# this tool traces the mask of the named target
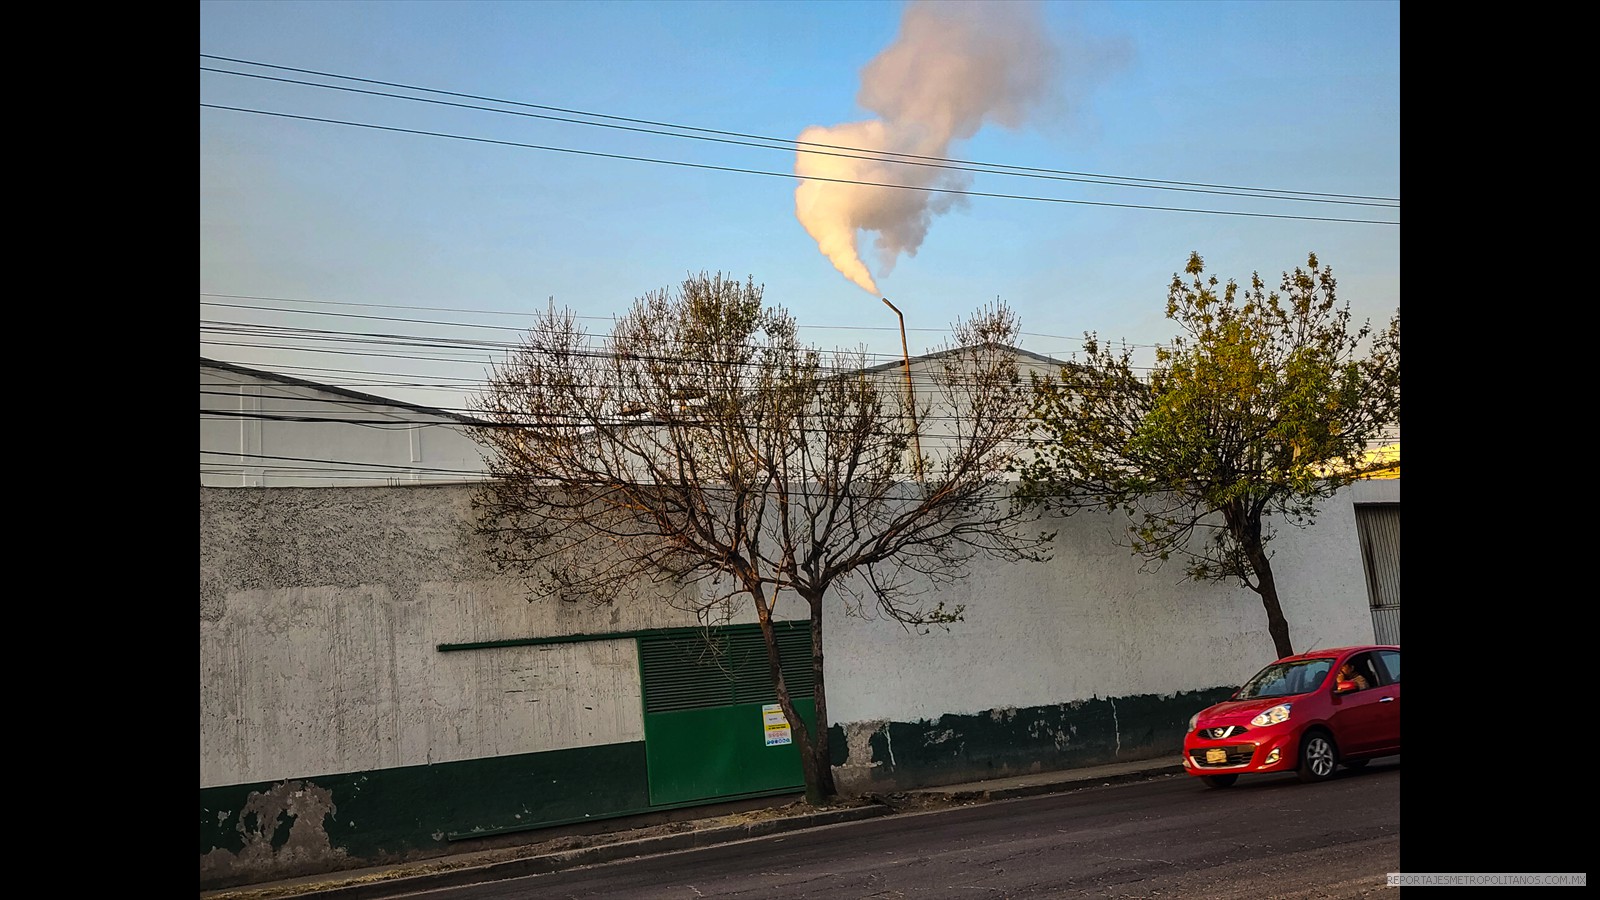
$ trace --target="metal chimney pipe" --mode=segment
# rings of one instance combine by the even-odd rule
[[[923,477],[919,430],[916,415],[915,400],[909,364],[909,355],[903,315],[887,298],[880,298],[899,318],[903,355],[903,369],[905,381],[908,407],[911,422],[914,445],[916,478],[921,481]]]

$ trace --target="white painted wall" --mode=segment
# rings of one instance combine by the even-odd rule
[[[643,736],[637,656],[633,640],[441,652],[437,645],[692,625],[694,620],[659,603],[596,609],[582,603],[529,603],[521,584],[490,572],[471,525],[470,486],[403,488],[201,489],[200,715],[201,787],[348,772],[640,740]]]
[[[230,598],[233,614],[216,623],[201,623],[201,786],[282,779],[317,773],[350,772],[643,739],[637,657],[632,640],[442,653],[435,649],[452,618],[446,613],[481,586],[423,583],[413,603],[400,604],[382,587],[291,589]]]
[[[1238,684],[1276,657],[1259,596],[1235,584],[1182,582],[1176,564],[1154,574],[1140,573],[1140,561],[1113,542],[1115,519],[1098,513],[1047,521],[1059,529],[1051,563],[975,563],[967,579],[929,595],[929,601],[966,606],[964,621],[926,634],[910,633],[892,620],[833,617],[825,639],[830,718],[839,723],[916,719],[1138,694],[1164,694]],[[1349,490],[1330,501],[1310,530],[1285,529],[1272,545],[1279,592],[1296,650],[1372,641],[1373,633]]]
[[[596,609],[582,603],[528,603],[520,585],[489,570],[472,526],[471,485],[400,488],[201,489],[200,728],[202,787],[641,740],[642,718],[636,654],[631,640],[440,653],[436,645],[695,625],[693,618],[663,603],[643,601]],[[1259,599],[1240,586],[1180,583],[1176,571],[1144,575],[1128,551],[1111,543],[1110,519],[1084,516],[1062,520],[1052,563],[976,564],[969,578],[929,597],[967,606],[965,621],[928,634],[910,634],[891,621],[847,617],[838,596],[826,610],[825,646],[830,717],[836,724],[919,718],[1237,684],[1274,656]],[[1370,641],[1372,636],[1350,490],[1330,501],[1311,530],[1287,529],[1274,545],[1280,591],[1297,649]],[[780,618],[804,618],[793,597],[782,600]]]

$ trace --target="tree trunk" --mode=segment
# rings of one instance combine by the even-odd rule
[[[1247,556],[1256,575],[1256,590],[1261,598],[1267,615],[1269,633],[1274,643],[1278,659],[1294,655],[1288,624],[1281,607],[1269,558],[1258,538],[1245,545]]]
[[[808,727],[793,705],[781,667],[781,656],[776,640],[771,617],[772,611],[761,594],[753,591],[759,624],[767,652],[770,672],[779,704],[798,744],[807,803],[819,807],[831,801],[836,794],[829,756],[826,726],[823,686],[819,679],[815,687],[815,697],[818,725],[815,735]],[[813,606],[811,624],[813,640],[813,666],[815,672],[820,666],[820,607]]]
[[[1261,598],[1267,617],[1269,634],[1274,643],[1277,659],[1295,655],[1288,624],[1281,607],[1269,557],[1266,553],[1261,540],[1261,522],[1259,514],[1240,507],[1225,509],[1225,516],[1255,575],[1255,583],[1252,587]]]
[[[814,781],[808,781],[807,801],[815,807],[834,801],[837,793],[832,769],[825,685],[822,616],[822,598],[819,593],[816,597],[807,597],[810,613],[810,618],[815,715],[817,727],[811,750],[812,763],[816,776]],[[816,785],[815,797],[809,787],[812,783]]]
[[[1258,591],[1267,614],[1269,633],[1273,640],[1278,658],[1295,655],[1289,632],[1289,627],[1280,604],[1269,560],[1263,557],[1257,569]]]

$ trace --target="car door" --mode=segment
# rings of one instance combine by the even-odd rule
[[[1391,731],[1397,732],[1398,713],[1390,714],[1397,701],[1398,684],[1386,685],[1374,654],[1368,651],[1350,656],[1348,661],[1366,681],[1367,687],[1341,694],[1332,695],[1329,721],[1341,756],[1369,755],[1385,747]],[[1336,689],[1338,681],[1334,678],[1330,689]]]
[[[1377,650],[1373,654],[1378,664],[1379,673],[1384,680],[1381,690],[1371,752],[1381,752],[1388,749],[1399,753],[1400,742],[1400,650]]]

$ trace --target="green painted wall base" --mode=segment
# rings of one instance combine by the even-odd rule
[[[669,752],[654,757],[638,742],[200,790],[201,889],[208,890],[440,855],[455,841],[792,791],[800,785],[795,747],[760,747],[760,705],[710,711],[729,720],[706,723],[677,713],[652,722],[652,734]],[[974,715],[946,715],[932,721],[872,723],[866,736],[833,725],[829,739],[839,787],[847,793],[898,790],[1173,754],[1175,761],[1189,716],[1228,695],[1231,687],[1168,695],[1139,695],[1038,707],[997,709]],[[710,745],[712,736],[747,735],[752,746],[729,757]],[[735,771],[754,753],[773,763],[746,777]],[[664,790],[652,801],[650,779],[664,779]],[[862,753],[852,758],[848,736]]]
[[[1232,687],[1163,695],[1136,695],[1035,707],[994,709],[973,715],[944,715],[933,721],[871,723],[867,757],[852,757],[846,729],[835,724],[830,733],[830,749],[841,789],[859,793],[963,782],[1157,757],[1170,752],[1176,762],[1189,719],[1197,711],[1229,697]]]
[[[200,790],[201,888],[206,889],[381,864],[439,854],[455,839],[649,811],[644,742],[610,745],[205,789]]]

